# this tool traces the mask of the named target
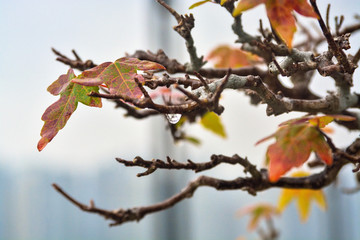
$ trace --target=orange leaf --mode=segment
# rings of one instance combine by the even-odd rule
[[[327,206],[325,196],[322,190],[299,189],[283,189],[278,202],[278,208],[281,212],[293,201],[297,201],[297,206],[301,221],[304,222],[308,219],[310,213],[310,209],[311,203],[315,201],[322,210],[325,210]],[[305,177],[309,175],[309,173],[300,171],[293,174],[292,173],[292,177]]]
[[[290,9],[280,1],[267,1],[266,4],[267,14],[270,21],[271,25],[276,31],[281,39],[291,48],[293,36],[296,31],[295,19],[292,14],[291,9]]]
[[[214,61],[215,63],[215,67],[218,68],[238,68],[240,67],[254,65],[252,64],[261,62],[261,58],[248,52],[243,51],[238,48],[234,48],[227,45],[221,45],[216,48],[212,50],[206,58],[207,60]]]
[[[306,0],[241,0],[236,7],[233,12],[233,16],[239,16],[242,12],[252,8],[264,2],[266,9],[268,18],[269,18],[271,25],[276,31],[281,39],[290,47],[292,46],[292,42],[293,36],[296,30],[295,19],[291,12],[295,11],[304,16],[318,18],[318,16]]]
[[[276,142],[270,145],[267,150],[266,157],[269,162],[269,179],[271,182],[275,182],[284,174],[294,167],[300,167],[308,159],[312,151],[316,152],[318,155],[326,164],[331,165],[333,160],[331,150],[320,131],[315,126],[305,123],[301,123],[299,124],[291,124],[285,125],[279,128],[276,133],[264,139],[266,140],[272,137],[276,137]],[[262,142],[265,140],[261,140],[258,142]]]

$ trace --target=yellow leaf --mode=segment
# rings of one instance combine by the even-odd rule
[[[294,119],[289,120],[282,123],[278,126],[282,126],[291,124],[295,123],[296,124],[304,123],[306,122],[314,126],[316,126],[320,128],[324,128],[325,127],[330,123],[335,120],[340,121],[352,121],[356,120],[356,118],[351,116],[343,115],[326,115],[320,116],[308,115],[306,116]]]
[[[192,9],[199,6],[203,4],[212,1],[210,0],[203,0],[205,1],[200,1],[193,4],[188,8],[191,9]]]
[[[331,116],[321,116],[323,117],[312,118],[314,119],[309,119],[309,123],[315,126],[318,126],[319,128],[323,128],[328,124],[330,123],[335,119]]]
[[[293,195],[291,191],[293,189],[283,189],[282,194],[280,196],[278,203],[278,207],[279,211],[281,211],[282,212],[293,199]]]
[[[228,0],[221,0],[221,3],[220,4],[222,5]]]
[[[220,136],[224,138],[226,138],[226,135],[224,127],[219,116],[213,112],[207,112],[206,115],[205,113],[201,119],[200,124],[205,128]]]
[[[265,0],[241,0],[236,7],[233,12],[233,16],[235,17],[240,15],[242,12],[252,8],[262,3],[264,3],[267,1]]]
[[[322,190],[300,189],[283,189],[278,202],[278,208],[281,213],[292,201],[297,201],[297,207],[300,218],[303,223],[308,219],[310,212],[311,203],[315,201],[321,210],[326,210],[326,201],[325,196]],[[293,174],[292,173],[292,177],[305,177],[310,174],[302,171],[300,171]]]
[[[314,193],[314,197],[316,202],[320,208],[321,209],[325,211],[327,209],[327,205],[325,196],[322,191],[317,191],[319,192]]]
[[[310,204],[311,192],[309,192],[313,190],[301,190],[298,195],[298,199],[297,204],[298,210],[300,217],[301,221],[304,222],[308,219],[310,211]]]

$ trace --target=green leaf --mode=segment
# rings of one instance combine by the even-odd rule
[[[91,92],[98,92],[99,88],[96,86],[90,87],[79,85],[70,81],[76,76],[71,68],[66,75],[61,75],[54,83],[50,85],[48,89],[50,93],[56,95],[60,94],[60,99],[48,107],[43,114],[42,119],[45,122],[41,131],[41,138],[38,143],[37,147],[39,151],[43,150],[48,143],[57,135],[58,131],[62,129],[65,125],[72,114],[76,109],[79,102],[89,106],[96,107],[102,107],[101,99],[93,97],[87,96]]]
[[[145,70],[143,71],[165,69],[163,66],[157,63],[149,61],[141,60],[134,58],[125,58],[127,57],[116,60],[114,63],[108,62],[104,63],[94,68],[85,71],[80,75],[71,81],[85,86],[98,86],[104,83],[109,89],[110,94],[121,94],[126,95],[133,98],[139,98],[142,96],[142,92],[138,87],[134,79],[137,78],[141,82],[145,82],[142,76],[137,74],[137,70]]]
[[[201,119],[200,124],[205,128],[220,136],[224,138],[226,138],[226,135],[224,127],[219,116],[213,112],[207,112],[206,115],[205,113]]]

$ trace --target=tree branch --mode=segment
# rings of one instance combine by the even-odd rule
[[[188,15],[181,15],[179,14],[162,0],[158,0],[156,1],[160,4],[170,12],[175,18],[178,23],[178,25],[174,27],[174,30],[179,33],[179,35],[183,37],[185,39],[186,43],[187,50],[190,56],[190,64],[186,65],[186,70],[189,71],[198,71],[206,62],[207,61],[203,61],[203,56],[199,57],[197,56],[196,49],[194,45],[194,41],[191,34],[191,31],[194,26],[194,22],[195,20],[192,14]]]
[[[91,61],[93,60],[90,60],[82,61],[78,54],[77,54],[75,50],[72,50],[73,55],[74,53],[75,59],[76,60],[72,60],[66,56],[62,54],[58,51],[56,49],[52,48],[52,50],[58,57],[55,59],[71,67],[72,68],[77,69],[81,71],[95,67],[96,66],[98,66]]]
[[[250,173],[253,177],[257,178],[261,178],[261,173],[257,170],[255,165],[251,164],[246,158],[242,158],[236,155],[229,157],[222,155],[211,155],[211,161],[207,162],[199,163],[195,163],[188,159],[186,163],[179,162],[168,157],[166,162],[159,159],[147,161],[142,158],[138,156],[132,161],[125,160],[120,158],[115,158],[118,162],[126,166],[134,167],[134,166],[146,168],[147,169],[145,172],[137,174],[138,177],[149,175],[158,169],[175,169],[192,170],[197,173],[203,171],[213,168],[222,163],[227,163],[233,165],[239,164],[244,167],[244,171]]]
[[[218,161],[235,163],[236,162],[244,166],[246,170],[251,173],[251,177],[241,177],[231,180],[224,180],[205,176],[201,176],[188,184],[182,191],[163,201],[153,205],[126,209],[110,210],[106,210],[95,207],[93,201],[88,205],[83,204],[76,200],[63,190],[57,185],[53,183],[53,187],[68,200],[83,211],[98,214],[106,219],[112,220],[111,226],[119,225],[126,222],[133,221],[138,221],[148,214],[164,210],[171,207],[187,198],[190,198],[198,188],[204,186],[211,187],[217,190],[243,190],[255,195],[257,192],[266,190],[274,187],[304,189],[319,189],[328,185],[334,181],[339,171],[345,164],[349,162],[348,160],[339,155],[334,155],[334,162],[331,166],[327,166],[319,173],[304,177],[299,178],[283,177],[274,183],[268,180],[267,172],[264,168],[260,173],[248,160],[239,158],[236,154],[232,157],[227,157],[220,155],[215,155]],[[347,154],[351,155],[356,154],[360,151],[360,139],[356,139],[347,149]],[[189,162],[181,165],[186,168],[192,166],[200,166],[206,168],[205,165],[210,165],[210,169],[214,163],[193,164]],[[141,166],[143,163],[145,167],[151,166],[152,162],[140,160],[137,164]],[[157,164],[173,168],[177,164],[163,163],[157,163]],[[132,165],[127,161],[121,161],[123,163]]]
[[[328,43],[329,47],[339,62],[344,68],[344,70],[348,73],[352,74],[354,71],[354,66],[351,66],[351,65],[348,60],[346,55],[340,47],[336,44],[332,35],[329,30],[326,26],[323,20],[320,12],[317,6],[316,1],[317,0],[310,0],[310,2],[314,10],[317,14],[319,16],[318,21],[321,29]]]

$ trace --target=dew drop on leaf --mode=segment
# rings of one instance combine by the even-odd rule
[[[166,117],[168,121],[172,124],[176,124],[180,119],[182,115],[180,114],[165,114]]]

